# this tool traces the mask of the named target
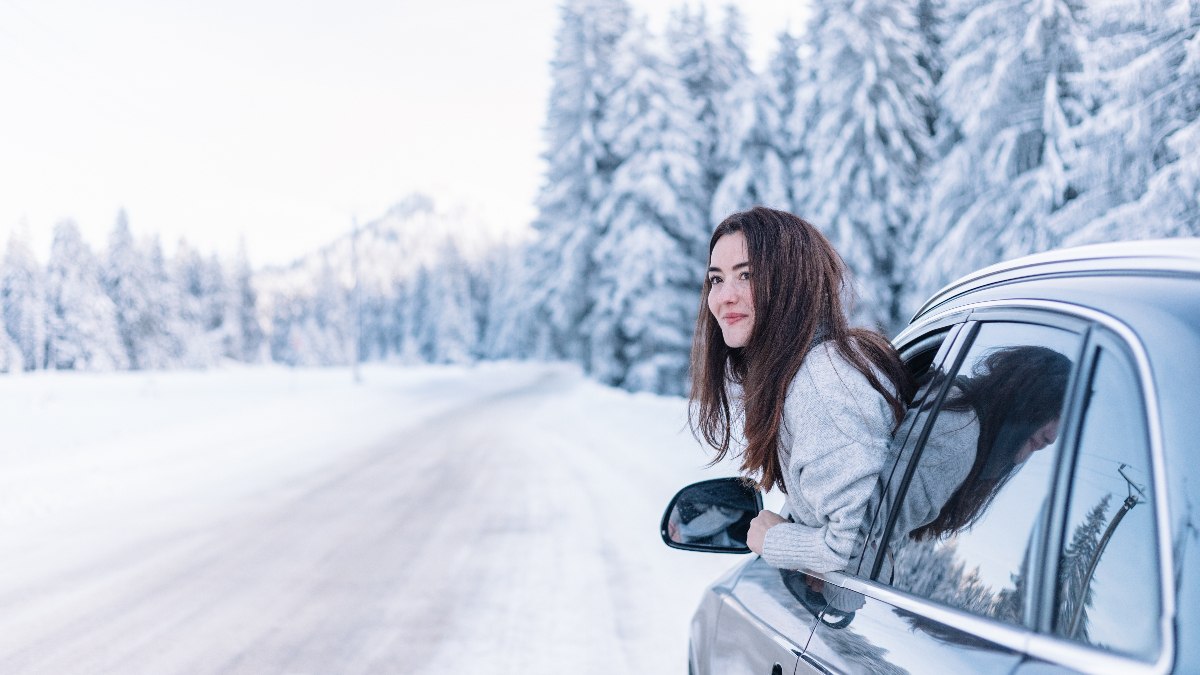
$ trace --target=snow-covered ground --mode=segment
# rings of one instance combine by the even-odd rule
[[[688,621],[705,585],[741,558],[674,551],[660,544],[657,530],[661,510],[675,490],[689,481],[733,473],[728,466],[705,470],[706,455],[685,429],[686,404],[682,399],[630,394],[592,384],[571,367],[552,364],[486,364],[469,368],[371,366],[356,385],[346,369],[231,368],[207,372],[87,374],[52,373],[0,378],[0,606],[0,672],[310,672],[545,673],[684,672]]]

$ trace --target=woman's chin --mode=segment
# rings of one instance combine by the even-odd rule
[[[732,336],[723,334],[724,341],[727,347],[733,349],[743,348],[748,341],[748,336],[734,335]]]

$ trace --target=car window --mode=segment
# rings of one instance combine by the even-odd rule
[[[954,371],[930,416],[928,433],[914,452],[915,465],[899,504],[879,579],[907,592],[958,608],[1016,624],[1024,623],[1024,583],[1029,541],[1042,524],[1058,452],[1058,423],[1081,337],[1070,331],[1031,323],[983,323]]]
[[[1144,408],[1135,370],[1120,351],[1101,347],[1088,386],[1072,480],[1066,527],[1059,556],[1059,579],[1054,632],[1061,636],[1152,660],[1159,647],[1160,589],[1151,465]]]

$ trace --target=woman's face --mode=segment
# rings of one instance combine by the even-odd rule
[[[708,307],[720,326],[725,344],[731,348],[741,348],[748,343],[754,324],[754,314],[750,278],[751,274],[745,236],[740,230],[718,238],[711,254],[708,271],[709,288]]]
[[[1032,434],[1031,436],[1018,451],[1014,458],[1015,464],[1020,464],[1026,461],[1033,453],[1042,449],[1055,442],[1058,434],[1059,419],[1055,418],[1046,423]]]

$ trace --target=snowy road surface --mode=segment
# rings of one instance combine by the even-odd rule
[[[0,673],[684,673],[688,620],[704,586],[739,558],[677,552],[660,545],[656,527],[662,508],[677,486],[730,471],[702,469],[705,456],[684,429],[684,401],[612,391],[588,382],[564,366],[502,364],[458,369],[372,368],[356,387],[345,370],[254,369],[184,374],[48,375],[0,380],[0,409],[7,410],[0,461]]]

